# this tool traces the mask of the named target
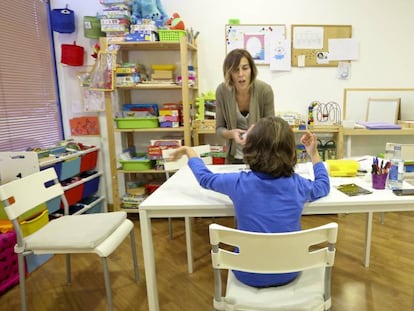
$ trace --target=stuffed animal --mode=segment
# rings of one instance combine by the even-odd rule
[[[161,4],[161,0],[133,0],[131,7],[131,23],[136,24],[140,23],[142,19],[151,19],[155,22],[158,27],[164,25],[168,17]]]
[[[169,29],[174,30],[185,30],[185,25],[180,16],[178,13],[173,13],[171,18],[168,19],[166,23]]]

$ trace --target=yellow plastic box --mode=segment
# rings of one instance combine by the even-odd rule
[[[329,176],[334,177],[353,177],[357,175],[358,167],[359,169],[359,164],[357,161],[353,160],[328,160],[326,161],[328,168]]]
[[[33,218],[20,222],[21,227],[23,236],[27,236],[35,232],[41,228],[49,222],[48,211],[47,209]]]

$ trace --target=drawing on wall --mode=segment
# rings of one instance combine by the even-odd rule
[[[245,49],[249,51],[257,64],[269,64],[271,60],[276,54],[273,47],[275,38],[281,39],[279,38],[285,39],[286,31],[285,25],[225,25],[226,49],[226,54],[235,49]],[[286,55],[282,53],[280,56]]]
[[[71,131],[71,135],[76,136],[95,135],[99,135],[100,133],[99,124],[99,120],[97,116],[84,116],[80,117],[77,117],[69,119]]]
[[[247,33],[245,34],[244,35],[244,49],[246,49],[252,56],[256,63],[257,62],[264,62],[265,60],[265,35],[264,33],[260,33],[254,34]]]

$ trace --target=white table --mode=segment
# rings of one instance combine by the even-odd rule
[[[159,305],[151,225],[151,218],[185,217],[187,255],[189,272],[192,272],[192,260],[191,231],[189,217],[207,217],[234,216],[233,204],[227,196],[200,187],[188,166],[185,166],[178,171],[144,201],[140,205],[139,210],[143,252],[148,300],[150,311],[159,311]],[[326,214],[349,213],[367,213],[364,263],[367,268],[369,264],[372,224],[373,212],[414,211],[414,196],[396,196],[389,190],[378,190],[372,189],[370,183],[362,178],[356,177],[352,178],[331,178],[331,190],[328,196],[307,204],[304,209],[303,214]],[[349,183],[355,183],[373,192],[373,194],[350,197],[337,190],[335,186]],[[243,169],[243,165],[214,165],[209,167],[216,172],[225,172]]]

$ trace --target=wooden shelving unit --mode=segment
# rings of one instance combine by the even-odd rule
[[[115,87],[114,91],[105,93],[106,122],[107,124],[109,155],[111,175],[113,210],[124,210],[131,213],[138,212],[138,209],[123,209],[121,205],[121,197],[123,193],[119,187],[119,178],[134,174],[166,174],[166,179],[171,172],[160,170],[129,171],[121,170],[117,153],[115,135],[120,135],[124,145],[123,147],[133,146],[135,137],[141,135],[154,135],[154,138],[159,138],[161,134],[177,133],[181,133],[185,145],[191,145],[191,122],[190,109],[197,95],[197,79],[195,85],[191,86],[187,83],[182,83],[182,85],[170,85],[143,83],[132,87]],[[131,92],[150,92],[152,91],[164,92],[179,92],[181,101],[183,108],[183,126],[176,128],[156,128],[134,129],[117,129],[114,122],[115,109],[119,109],[122,103],[119,99],[122,92],[123,102],[131,102]],[[188,66],[191,65],[197,70],[198,66],[197,51],[197,47],[187,42],[187,37],[181,37],[179,42],[111,42],[106,39],[102,39],[101,46],[107,48],[109,44],[116,44],[120,47],[117,53],[117,58],[121,58],[124,61],[130,61],[130,52],[148,53],[155,52],[164,52],[169,54],[175,50],[178,54],[177,61],[182,81],[188,81]],[[164,63],[161,58],[158,63]]]

